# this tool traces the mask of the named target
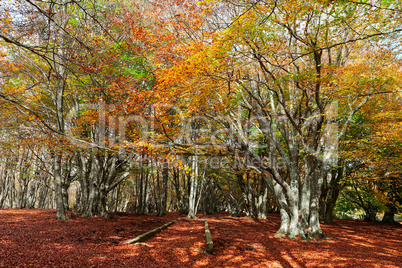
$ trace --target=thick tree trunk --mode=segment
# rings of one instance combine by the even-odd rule
[[[289,227],[290,217],[286,210],[284,208],[280,208],[280,218],[281,220],[280,227],[275,236],[281,238],[286,237],[286,236],[289,232]]]
[[[300,184],[294,183],[290,185],[285,184],[281,185],[277,182],[273,180],[267,180],[268,184],[273,191],[280,210],[281,220],[281,224],[279,229],[275,236],[278,237],[287,237],[291,239],[298,237],[303,239],[307,239],[311,236],[318,236],[322,237],[323,235],[319,222],[318,199],[320,192],[316,189],[320,187],[318,179],[314,177],[314,171],[311,178],[304,181],[300,190],[299,191]]]
[[[306,239],[308,236],[306,230],[308,226],[308,222],[310,213],[310,209],[311,187],[311,180],[310,176],[306,176],[307,178],[306,177],[303,184],[302,184],[300,196],[300,202],[299,206],[300,206],[299,227],[299,235],[302,239]],[[306,170],[307,175],[310,171],[307,167]]]
[[[333,222],[333,213],[340,191],[335,189],[331,189],[325,205],[323,203],[322,207],[323,205],[325,209],[324,211],[324,215],[322,215],[323,222],[327,224],[332,224]]]
[[[290,212],[290,221],[289,225],[288,238],[293,239],[295,239],[300,233],[299,218],[298,197],[299,193],[299,189],[295,187],[291,187],[291,191],[287,195],[288,204]]]
[[[364,220],[369,222],[373,222],[377,221],[377,217],[376,217],[378,210],[378,208],[374,205],[370,203],[368,203],[364,208],[365,212],[365,216]]]
[[[63,183],[62,186],[62,190],[63,198],[64,206],[66,210],[70,210],[68,200],[68,185],[65,183]]]
[[[325,236],[320,226],[319,217],[319,203],[324,176],[325,175],[320,173],[318,168],[317,168],[312,171],[311,184],[310,189],[311,187],[310,207],[309,230],[309,235],[313,236],[314,237],[323,237]]]
[[[395,213],[391,211],[386,211],[382,220],[381,223],[390,224],[394,224],[396,223],[394,219],[394,217]]]
[[[319,183],[315,184],[314,182],[315,185],[313,186],[310,205],[310,211],[309,228],[309,232],[311,236],[316,237],[323,237],[325,236],[320,226],[319,217],[319,202],[320,190],[319,192],[320,187]]]
[[[281,221],[279,230],[276,233],[275,237],[277,237],[282,238],[287,236],[289,232],[290,212],[284,192],[282,186],[274,180],[273,180],[270,176],[265,178],[266,181],[268,185],[271,189],[274,194],[275,199],[279,209]]]

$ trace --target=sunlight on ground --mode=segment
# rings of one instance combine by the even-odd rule
[[[214,247],[213,255],[208,255],[202,252],[205,248],[205,235],[202,221],[181,220],[170,216],[166,221],[176,219],[177,223],[156,235],[140,245],[127,245],[122,243],[165,221],[150,215],[143,217],[121,217],[114,221],[89,218],[81,218],[75,221],[61,222],[55,221],[53,212],[36,210],[26,214],[22,211],[0,211],[0,253],[7,259],[0,259],[0,267],[25,267],[30,265],[34,267],[56,266],[91,267],[218,267],[378,267],[394,268],[400,267],[402,235],[402,230],[378,224],[371,224],[348,221],[341,221],[342,225],[323,225],[324,232],[335,239],[318,242],[297,240],[277,239],[273,237],[279,225],[279,217],[271,217],[269,221],[254,221],[249,219],[214,216],[208,216]],[[20,218],[20,214],[27,218],[27,222],[13,222],[12,227],[1,219]]]

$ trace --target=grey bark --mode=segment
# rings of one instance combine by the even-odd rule
[[[190,185],[189,206],[189,211],[187,217],[192,219],[196,218],[197,209],[196,206],[198,183],[198,174],[199,176],[198,167],[198,156],[193,156],[192,159],[192,166],[191,171],[192,173],[190,177],[191,179]]]

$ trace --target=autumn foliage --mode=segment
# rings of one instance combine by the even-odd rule
[[[401,1],[352,1],[308,0],[224,1],[212,0],[120,1],[108,0],[86,1],[40,1],[17,0],[0,4],[0,208],[31,208],[56,209],[56,219],[66,220],[72,215],[107,218],[111,212],[155,213],[163,219],[180,217],[166,214],[176,210],[194,220],[200,210],[204,216],[225,211],[231,216],[245,215],[253,219],[266,219],[271,212],[280,213],[280,224],[238,219],[250,229],[249,240],[259,240],[259,246],[230,244],[225,235],[235,236],[236,218],[211,218],[220,228],[211,227],[218,241],[218,253],[224,253],[229,243],[235,255],[247,250],[251,265],[259,262],[253,258],[270,251],[269,246],[255,235],[260,223],[264,234],[276,227],[278,238],[314,240],[330,236],[350,238],[341,227],[321,227],[322,222],[331,223],[335,216],[349,214],[376,222],[380,215],[387,223],[395,223],[394,218],[402,210],[401,159],[402,128]],[[296,251],[289,249],[287,257],[281,257],[277,249],[272,257],[281,260],[280,264],[294,266],[301,257],[292,258]],[[153,245],[150,249],[141,247],[138,254],[147,253],[147,265],[160,249],[166,254],[170,247]],[[198,264],[190,252],[181,253],[177,261],[187,258],[192,265],[211,264],[214,257],[204,257]],[[86,224],[92,221],[119,229],[116,222],[79,218],[76,222]],[[174,230],[174,240],[195,221],[181,221],[184,227]],[[106,243],[119,242],[122,236],[105,231],[111,237],[110,241],[94,238]],[[369,240],[378,247],[370,230],[377,227],[368,224]],[[83,261],[83,265],[97,265],[96,257]],[[344,243],[331,241],[339,254]],[[303,245],[301,241],[291,241],[292,247]],[[127,248],[116,246],[122,256]],[[315,254],[310,245],[306,245],[309,254]],[[215,259],[224,266],[230,261]],[[142,226],[138,217],[132,224]],[[330,247],[323,256],[332,255]],[[310,256],[309,262],[321,263]],[[394,260],[385,260],[391,268]],[[150,216],[155,223],[162,222]],[[109,245],[101,250],[111,250]],[[74,229],[75,223],[67,222]]]

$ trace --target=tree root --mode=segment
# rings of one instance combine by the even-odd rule
[[[285,238],[286,236],[287,235],[281,232],[277,232],[274,236],[276,238]]]

